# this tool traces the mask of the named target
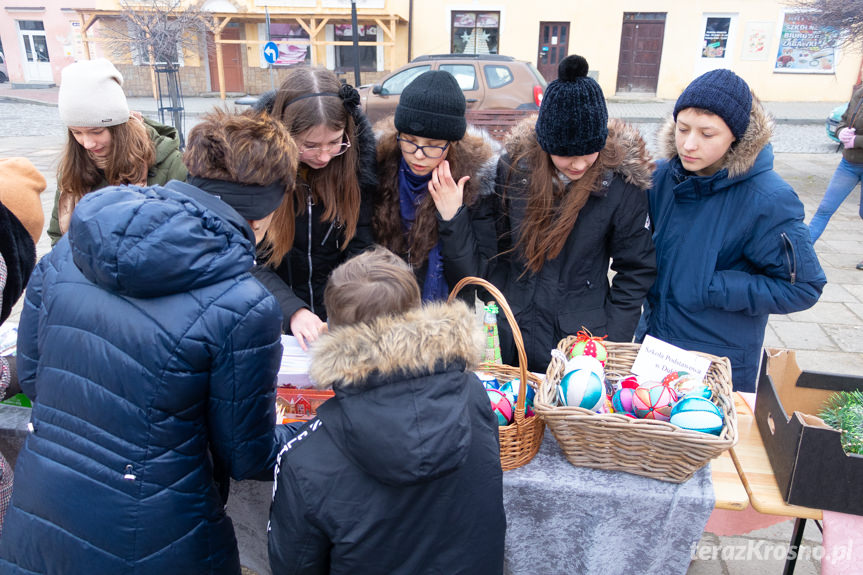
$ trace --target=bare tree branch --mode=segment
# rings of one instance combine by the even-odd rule
[[[145,0],[141,2],[133,0],[120,0],[121,14],[117,19],[103,26],[102,35],[115,54],[125,56],[133,49],[142,61],[150,64],[163,63],[176,63],[178,59],[178,50],[197,50],[200,45],[198,36],[207,37],[206,32],[214,30],[214,22],[211,15],[192,6],[183,7],[183,0]]]
[[[837,33],[836,45],[848,48],[863,48],[863,0],[789,0],[786,4],[793,8],[811,12],[812,21],[816,26],[835,29]]]

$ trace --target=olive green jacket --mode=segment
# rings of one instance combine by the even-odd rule
[[[155,146],[155,164],[149,167],[147,178],[147,185],[163,185],[172,179],[186,181],[187,171],[182,161],[182,153],[179,148],[180,144],[179,134],[175,128],[144,118],[144,123],[149,135]],[[60,225],[60,204],[68,204],[69,212],[74,207],[74,203],[61,201],[61,186],[58,182],[51,218],[47,232],[53,247],[63,234]],[[99,189],[109,186],[108,182],[104,178],[94,189]],[[63,209],[67,209],[66,205]]]

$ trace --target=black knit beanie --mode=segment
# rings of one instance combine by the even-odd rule
[[[448,71],[428,71],[415,78],[402,92],[394,117],[395,126],[398,132],[428,139],[452,141],[462,140],[466,130],[465,112],[466,108],[465,97],[456,80]]]
[[[544,94],[535,128],[538,143],[545,152],[552,155],[568,157],[589,155],[600,151],[605,145],[608,132],[608,115],[603,92],[595,80],[587,76],[589,67],[585,58],[577,55],[570,55],[561,61],[558,68],[558,78],[548,85]]]
[[[741,139],[749,124],[752,105],[752,93],[746,82],[732,71],[727,69],[718,69],[707,72],[691,82],[677,100],[673,112],[675,122],[679,112],[687,108],[698,108],[710,111],[722,118],[737,140]]]

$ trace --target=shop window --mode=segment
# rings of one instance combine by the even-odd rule
[[[478,12],[452,11],[452,36],[451,49],[452,53],[485,54],[499,54],[499,32],[500,12]]]
[[[334,53],[335,59],[335,71],[340,72],[354,71],[354,45],[336,45]],[[371,45],[358,45],[360,65],[361,71],[377,71],[377,46]],[[358,25],[358,42],[376,42],[378,38],[378,27],[371,25]],[[351,24],[333,24],[334,41],[349,42],[353,41]]]
[[[309,40],[309,35],[299,24],[293,23],[270,23],[270,40],[277,44],[279,51],[278,59],[274,63],[275,66],[289,66],[301,64],[310,64],[310,47],[308,43],[292,43],[292,40]]]

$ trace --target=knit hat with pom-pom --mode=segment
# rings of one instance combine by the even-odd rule
[[[535,129],[538,143],[543,150],[552,155],[568,157],[589,155],[598,152],[604,147],[608,133],[608,115],[604,95],[598,83],[587,75],[589,67],[585,58],[577,55],[570,55],[561,61],[558,68],[558,78],[550,83],[545,90]]]

